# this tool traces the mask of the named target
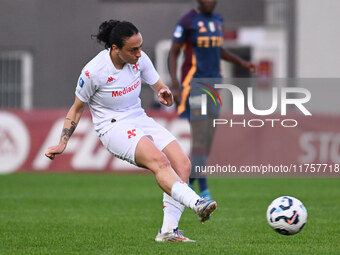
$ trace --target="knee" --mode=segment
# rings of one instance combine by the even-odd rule
[[[159,153],[158,155],[154,155],[152,160],[155,167],[155,171],[160,170],[162,171],[170,168],[171,166],[169,161],[163,153]]]

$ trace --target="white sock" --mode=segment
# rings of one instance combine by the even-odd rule
[[[181,204],[173,199],[172,197],[165,193],[163,195],[163,212],[164,210],[163,224],[161,229],[161,233],[171,232],[178,227],[178,224],[185,207]]]
[[[171,191],[171,196],[177,201],[194,210],[195,206],[195,205],[200,198],[187,184],[181,181],[176,181],[173,185]]]

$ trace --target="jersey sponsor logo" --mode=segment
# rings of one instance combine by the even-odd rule
[[[111,76],[109,76],[106,83],[107,84],[114,81],[115,79]]]
[[[223,37],[219,36],[198,36],[197,39],[197,47],[202,47],[206,48],[213,47],[221,47],[221,46],[223,42]]]
[[[78,85],[82,88],[84,84],[84,81],[82,77],[81,76],[78,82]]]
[[[87,69],[85,72],[85,76],[89,78],[90,78],[90,73]]]
[[[177,25],[175,29],[174,34],[173,34],[175,38],[180,38],[182,35],[183,31],[183,27],[179,25]]]
[[[119,91],[112,91],[112,97],[119,97],[129,93],[135,90],[140,85],[140,81],[138,78],[138,81],[130,86],[124,88],[123,90]]]
[[[131,138],[136,136],[136,132],[135,134],[136,130],[137,129],[131,129],[133,130],[129,130],[127,131],[128,137],[128,139],[132,139]]]

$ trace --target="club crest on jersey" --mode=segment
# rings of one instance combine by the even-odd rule
[[[199,32],[199,33],[203,33],[207,32],[207,30],[204,26],[200,27]]]
[[[109,76],[107,80],[106,84],[113,82],[115,79],[111,76]]]
[[[139,71],[139,64],[137,63],[132,66],[133,70],[138,71]]]
[[[87,69],[85,72],[85,76],[89,78],[90,78],[90,73]]]

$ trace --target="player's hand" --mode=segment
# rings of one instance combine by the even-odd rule
[[[52,160],[54,159],[57,154],[61,154],[65,150],[66,146],[62,144],[58,144],[60,145],[50,147],[46,150],[45,155],[47,157]]]
[[[174,100],[173,101],[173,96],[171,92],[168,88],[163,88],[159,90],[158,95],[158,101],[162,104],[167,106],[171,106],[172,105]]]
[[[241,65],[246,68],[251,72],[253,73],[256,72],[256,65],[250,62],[245,62]]]

